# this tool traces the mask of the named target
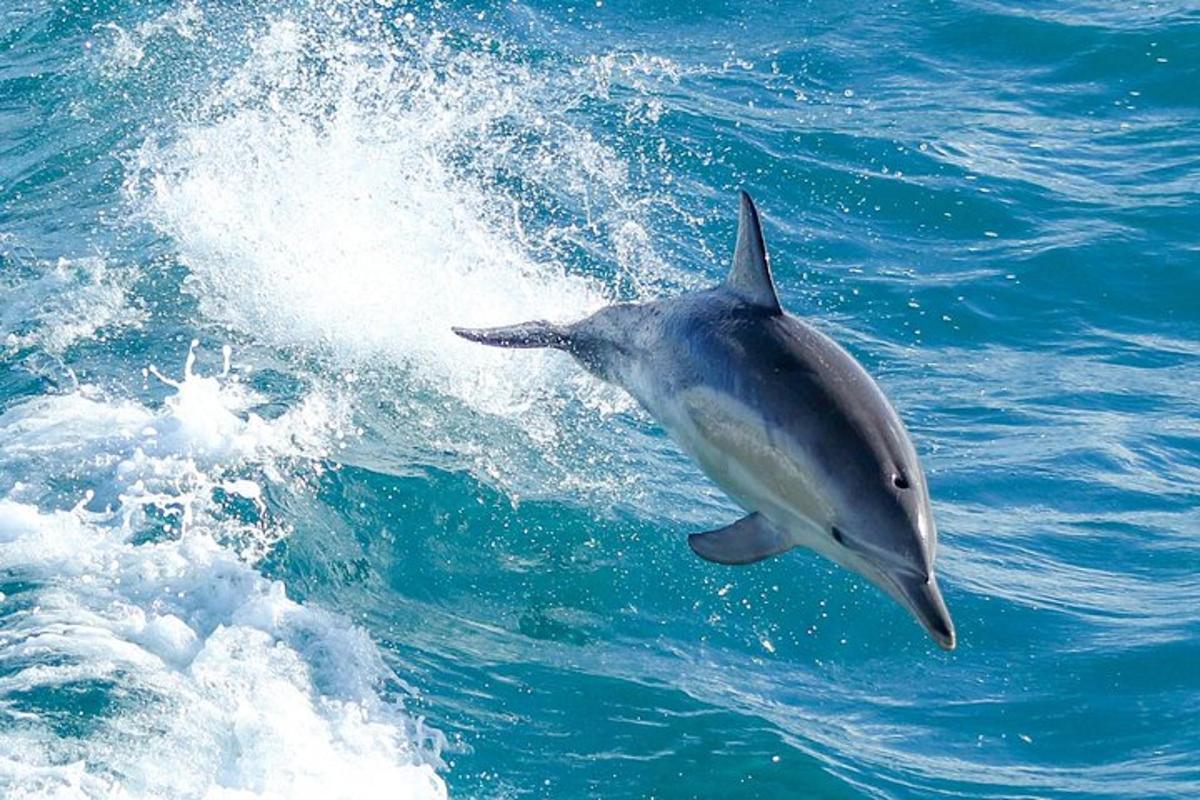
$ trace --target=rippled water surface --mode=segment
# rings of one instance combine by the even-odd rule
[[[1197,797],[1200,790],[1200,15],[1189,2],[597,3],[217,2],[213,0],[2,0],[0,11],[0,791],[5,797]],[[878,377],[907,422],[927,469],[940,531],[939,571],[961,645],[944,654],[892,602],[854,576],[799,551],[740,570],[697,560],[683,538],[741,515],[624,394],[596,383],[560,352],[497,352],[455,339],[449,326],[576,318],[610,301],[654,298],[720,281],[732,248],[738,187],[758,199],[784,304],[845,344]]]

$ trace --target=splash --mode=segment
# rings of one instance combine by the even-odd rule
[[[564,121],[547,118],[544,80],[520,66],[502,64],[489,56],[451,52],[436,34],[393,42],[353,43],[285,19],[251,42],[252,54],[237,74],[211,97],[209,117],[183,125],[176,139],[144,149],[131,191],[147,200],[150,219],[172,237],[192,275],[191,286],[206,313],[275,344],[304,347],[349,364],[405,369],[424,386],[490,413],[519,413],[556,362],[540,354],[520,362],[464,344],[449,333],[452,325],[484,325],[535,317],[577,319],[613,298],[602,284],[564,269],[559,260],[576,231],[552,226],[530,231],[523,220],[534,216],[526,206],[551,190],[562,191],[561,177],[596,176],[611,190],[622,181],[622,166],[615,156],[579,130],[553,130]],[[517,149],[522,133],[499,134],[505,128],[530,128],[541,143]],[[508,192],[500,181],[503,172],[516,170],[527,191]],[[628,237],[628,219],[613,234]]]
[[[500,324],[534,318],[574,320],[615,299],[653,294],[669,275],[654,252],[642,201],[627,191],[628,168],[617,154],[572,123],[569,109],[598,82],[589,63],[561,79],[499,55],[485,42],[446,44],[450,34],[403,16],[400,33],[354,30],[283,16],[249,36],[246,56],[196,113],[139,152],[127,192],[153,225],[169,236],[189,274],[187,285],[206,317],[305,360],[315,355],[323,373],[354,391],[367,446],[349,457],[373,469],[402,472],[415,462],[462,469],[517,494],[542,494],[563,482],[590,487],[597,502],[626,495],[634,470],[606,469],[613,440],[645,435],[635,427],[601,418],[633,407],[626,395],[589,378],[561,353],[532,351],[516,354],[478,347],[454,337],[450,327]]]

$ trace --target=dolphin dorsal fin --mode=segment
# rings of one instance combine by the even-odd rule
[[[774,286],[758,213],[749,194],[742,190],[739,218],[739,228],[732,269],[724,285],[749,302],[775,313],[782,313]]]

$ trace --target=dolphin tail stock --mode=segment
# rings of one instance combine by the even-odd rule
[[[513,325],[479,329],[452,327],[452,331],[457,335],[467,340],[495,347],[512,348],[546,348],[565,349],[571,340],[563,327],[541,320],[536,320]]]

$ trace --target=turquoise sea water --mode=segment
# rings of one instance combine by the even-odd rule
[[[1189,2],[482,3],[0,0],[0,795],[7,797],[804,797],[1200,797],[1200,12]],[[893,603],[852,575],[801,552],[738,570],[698,561],[683,538],[741,515],[621,392],[596,384],[560,353],[491,351],[454,339],[449,327],[577,317],[611,300],[655,297],[720,281],[732,248],[738,187],[758,199],[784,304],[848,346],[879,379],[907,421],[927,469],[940,531],[939,573],[961,644],[945,654]]]

